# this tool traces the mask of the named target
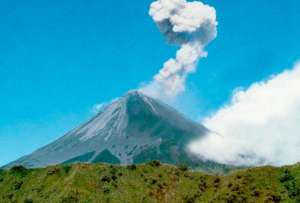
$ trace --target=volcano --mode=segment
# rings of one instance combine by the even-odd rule
[[[208,131],[205,127],[185,117],[167,104],[147,96],[138,91],[131,91],[124,95],[107,106],[90,120],[52,143],[41,148],[29,155],[23,157],[5,166],[10,167],[17,165],[22,165],[30,168],[41,167],[58,164],[79,162],[96,163],[100,162],[116,164],[124,164],[143,163],[152,160],[158,160],[165,163],[176,164],[191,164],[196,161],[188,151],[186,147],[191,140],[205,135]]]

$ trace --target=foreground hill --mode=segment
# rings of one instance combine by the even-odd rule
[[[27,203],[36,202],[49,202],[54,203],[63,202],[67,203],[76,202],[97,203],[108,202],[128,202],[132,203],[149,202],[185,202],[189,203],[194,202],[210,202],[214,203],[223,202],[238,202],[245,203],[250,202],[254,203],[265,202],[300,202],[300,165],[279,168],[269,167],[256,168],[238,171],[225,176],[210,175],[198,172],[189,171],[186,167],[178,167],[167,165],[162,165],[158,162],[154,162],[141,165],[119,166],[96,164],[97,165],[85,164],[52,166],[42,169],[32,169],[28,170],[21,167],[15,167],[7,171],[1,170],[0,175],[0,202],[23,202]]]
[[[94,163],[103,162],[115,164],[121,163],[122,164],[143,163],[152,160],[159,160],[165,163],[176,164],[186,164],[191,165],[203,163],[190,155],[186,149],[188,143],[194,139],[205,135],[208,131],[204,126],[188,119],[171,107],[155,99],[149,97],[137,91],[131,91],[106,107],[99,113],[89,121],[68,133],[52,143],[41,148],[29,155],[23,157],[7,165],[6,169],[16,165],[22,165],[29,168],[42,167],[63,163],[84,162]]]

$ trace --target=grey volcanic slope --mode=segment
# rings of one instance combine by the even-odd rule
[[[89,121],[78,128],[73,130],[47,146],[41,148],[29,155],[23,157],[5,166],[7,168],[17,165],[23,165],[27,167],[43,167],[49,165],[64,163],[83,162],[95,163],[100,162],[128,164],[137,163],[153,160],[159,160],[163,162],[174,164],[190,164],[194,162],[186,150],[186,144],[193,138],[205,135],[208,130],[203,126],[188,119],[169,106],[163,103],[136,91],[132,91],[112,103],[106,107]]]

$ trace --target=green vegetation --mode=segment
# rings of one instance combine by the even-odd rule
[[[122,166],[98,164],[82,164],[53,166],[41,169],[28,169],[19,166],[6,171],[0,169],[0,202],[33,203],[39,202],[66,203],[80,202],[84,203],[121,202],[140,203],[171,202],[190,203],[195,202],[216,203],[220,202],[229,203],[239,202],[244,203],[288,202],[286,203],[300,202],[300,165],[279,168],[271,167],[263,167],[239,170],[224,176],[218,175],[207,174],[200,172],[191,171],[184,165],[177,167],[169,165],[164,165],[157,161],[153,161],[146,164],[138,165]]]

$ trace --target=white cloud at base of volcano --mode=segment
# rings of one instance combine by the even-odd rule
[[[300,161],[300,64],[298,63],[294,68],[273,76],[265,81],[254,83],[248,89],[242,90],[236,90],[233,95],[231,102],[220,109],[212,116],[204,120],[204,125],[214,132],[205,137],[193,142],[189,146],[190,150],[202,158],[227,164],[242,165],[266,165],[264,164],[279,165],[292,164]]]

